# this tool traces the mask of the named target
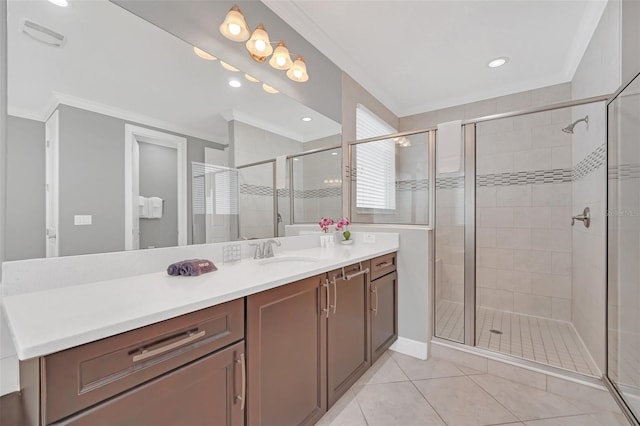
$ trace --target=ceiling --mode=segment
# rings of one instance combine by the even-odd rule
[[[242,73],[236,73],[223,69],[218,61],[207,61],[195,56],[192,46],[105,0],[73,1],[68,8],[60,8],[44,0],[26,1],[10,0],[8,4],[8,103],[10,114],[46,121],[54,97],[68,104],[120,116],[129,117],[134,121],[221,143],[228,142],[227,120],[232,118],[299,141],[304,142],[340,133],[341,125],[281,94],[266,94],[259,84],[245,80]],[[68,41],[61,49],[35,41],[19,31],[20,23],[24,17],[66,36]],[[231,88],[228,83],[232,77],[242,82],[242,88]],[[301,122],[303,116],[313,117],[311,122]]]
[[[591,38],[606,4],[606,0],[446,0],[411,1],[339,0],[261,0],[269,7],[399,117],[570,81]],[[492,69],[487,66],[489,60],[506,55],[511,60],[503,67]]]

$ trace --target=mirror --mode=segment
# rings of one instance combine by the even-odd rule
[[[340,124],[280,93],[267,93],[260,82],[250,82],[242,71],[231,71],[189,44],[106,0],[70,2],[69,7],[59,7],[45,0],[27,1],[8,1],[8,57],[7,260],[94,253],[223,241],[262,236],[240,233],[238,191],[241,195],[243,186],[236,167],[321,148],[340,146]],[[278,189],[278,204],[290,204]],[[289,219],[291,215],[278,209],[275,214]],[[274,190],[268,179],[259,181]],[[275,221],[273,208],[268,220]],[[256,225],[263,219],[253,216]]]

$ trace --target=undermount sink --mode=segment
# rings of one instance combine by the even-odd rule
[[[317,258],[308,256],[278,256],[274,257],[260,260],[257,263],[260,265],[264,265],[280,263],[315,263],[319,261]]]

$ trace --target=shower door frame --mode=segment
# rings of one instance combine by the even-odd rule
[[[609,375],[609,260],[609,215],[605,215],[605,238],[606,240],[605,253],[607,260],[605,267],[606,278],[605,299],[605,334],[604,338],[605,350],[605,359],[603,375],[602,379],[605,385],[620,407],[627,420],[633,425],[640,425],[640,421],[631,410],[616,383],[612,381]],[[637,73],[619,87],[609,98],[606,102],[605,118],[606,122],[606,152],[609,153],[609,105],[616,100],[621,93],[638,78],[640,78],[640,73]],[[609,158],[607,154],[607,161],[605,166],[607,167],[607,181],[605,187],[605,207],[606,211],[610,211],[609,200],[609,180],[608,178]]]

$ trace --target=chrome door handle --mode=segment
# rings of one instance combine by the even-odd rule
[[[241,365],[241,373],[242,377],[241,386],[241,394],[236,396],[236,399],[241,402],[241,410],[245,410],[246,392],[246,366],[245,357],[244,353],[240,353],[240,358],[235,361]]]
[[[574,226],[576,220],[582,221],[584,226],[587,228],[591,227],[590,226],[590,211],[589,207],[585,207],[582,214],[578,215],[572,217],[571,225]]]
[[[325,282],[321,285],[326,288],[327,300],[327,307],[322,309],[322,312],[325,312],[327,319],[329,316],[329,303],[330,295],[329,280],[325,278]]]
[[[379,299],[378,297],[377,288],[374,286],[372,286],[371,291],[374,296],[375,294],[375,307],[371,310],[374,312],[374,316],[377,316],[378,308],[378,303]]]
[[[337,287],[336,276],[334,275],[332,280],[334,288],[334,302],[332,306],[334,315],[336,314],[337,304]]]

